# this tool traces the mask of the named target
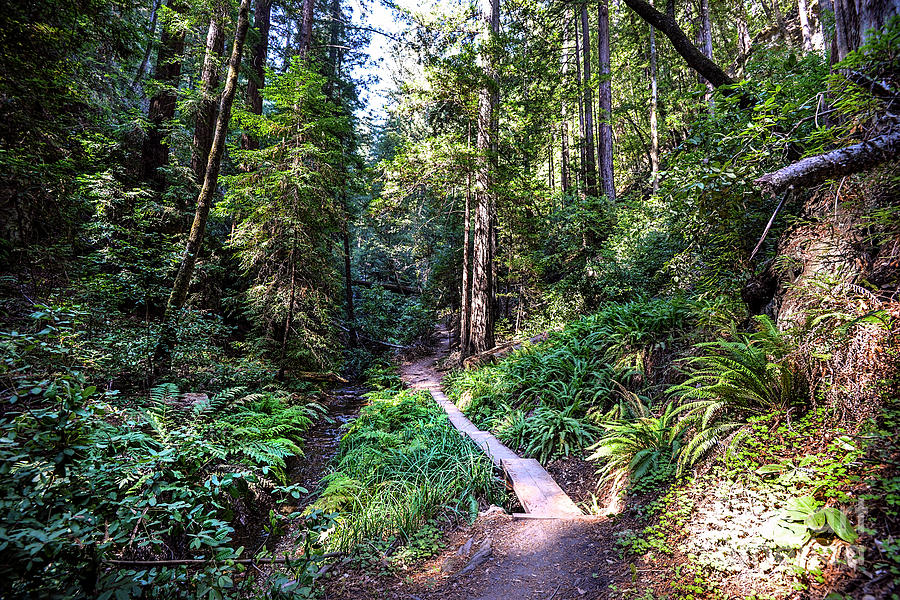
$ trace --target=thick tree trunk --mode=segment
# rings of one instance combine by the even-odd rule
[[[658,108],[657,56],[655,37],[655,29],[650,25],[650,89],[651,93],[650,104],[650,131],[651,135],[650,158],[652,189],[654,195],[658,192],[659,186],[659,153]]]
[[[642,18],[669,38],[677,52],[685,59],[689,66],[701,75],[716,88],[727,85],[732,85],[736,82],[723,70],[692,43],[678,26],[673,16],[659,12],[644,0],[624,0],[625,4],[633,10]],[[730,90],[723,90],[723,93],[736,93]]]
[[[263,100],[261,91],[265,86],[265,68],[268,56],[269,36],[271,24],[271,16],[272,0],[257,0],[255,7],[254,24],[259,33],[259,38],[252,50],[250,70],[252,74],[248,77],[247,92],[247,99],[251,114],[262,115]],[[259,140],[243,131],[242,138],[242,148],[252,150],[259,148]]]
[[[195,216],[178,271],[167,305],[166,316],[167,321],[174,317],[174,313],[184,307],[190,282],[204,236],[208,215],[216,193],[221,162],[224,151],[233,102],[237,87],[243,48],[249,23],[249,0],[242,0],[224,89],[222,95],[214,137],[207,164],[202,188],[197,201]]]
[[[583,87],[585,114],[585,138],[584,142],[585,148],[585,190],[587,195],[597,196],[596,165],[594,151],[594,136],[593,97],[591,83],[591,62],[590,58],[591,52],[587,4],[581,4],[582,45],[583,69]]]
[[[169,146],[165,140],[168,136],[168,125],[175,115],[177,99],[176,90],[180,81],[185,35],[183,30],[172,31],[167,26],[162,32],[154,74],[154,78],[161,86],[158,92],[151,98],[148,113],[149,129],[143,145],[142,167],[144,178],[152,183],[160,190],[165,184],[164,178],[158,170],[167,164],[169,159]],[[186,8],[182,0],[169,0],[166,7],[178,14],[184,13]]]
[[[813,38],[812,31],[810,26],[807,0],[798,0],[798,16],[802,37],[802,47],[804,52],[811,52],[813,49]]]
[[[220,58],[224,50],[224,32],[223,28],[224,12],[221,8],[216,7],[209,24],[201,76],[200,91],[201,95],[197,111],[191,158],[191,167],[198,181],[202,181],[205,171],[214,132],[217,113],[216,98],[216,89],[219,83],[219,66]]]
[[[609,25],[608,0],[599,0],[598,9],[598,65],[600,80],[598,88],[598,121],[599,125],[598,136],[598,156],[602,194],[610,201],[615,201],[616,197],[613,160],[614,144],[611,124],[612,112],[611,67]]]
[[[798,187],[807,188],[830,179],[835,179],[871,168],[889,160],[896,159],[900,153],[900,131],[894,131],[865,142],[815,156],[805,158],[793,164],[758,178],[755,182],[769,192],[776,193],[790,187]]]
[[[835,31],[837,47],[837,61],[841,61],[851,52],[863,45],[868,38],[870,30],[881,30],[892,16],[900,14],[900,0],[834,0]]]
[[[702,49],[705,56],[712,61],[713,59],[713,50],[711,28],[711,24],[709,14],[709,5],[708,0],[700,0],[700,14]],[[710,113],[714,115],[715,109],[713,94],[714,87],[708,79],[704,78],[707,88],[707,93],[705,98],[709,106]]]
[[[494,347],[492,298],[493,294],[492,256],[493,194],[493,170],[497,120],[496,121],[498,76],[494,62],[496,38],[499,32],[499,0],[480,0],[480,14],[483,29],[481,58],[483,67],[491,81],[482,88],[479,99],[477,142],[477,165],[475,177],[475,200],[476,204],[473,237],[473,264],[470,339],[470,349],[475,353]]]
[[[314,15],[315,0],[303,0],[302,11],[302,18],[300,30],[300,36],[298,52],[301,56],[307,56],[312,44],[312,31]]]

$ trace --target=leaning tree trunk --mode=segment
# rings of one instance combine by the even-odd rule
[[[613,160],[614,144],[611,122],[612,113],[611,67],[609,25],[608,0],[599,0],[598,9],[598,65],[600,80],[598,90],[599,106],[598,155],[602,192],[609,201],[615,201],[616,197]]]
[[[249,0],[242,0],[224,89],[222,95],[213,141],[206,167],[203,185],[199,195],[194,219],[181,262],[167,305],[166,320],[174,318],[174,313],[184,307],[190,282],[205,232],[206,224],[210,209],[215,196],[233,102],[237,87],[243,48],[249,23]]]
[[[219,63],[220,57],[224,50],[224,32],[223,28],[224,10],[220,7],[215,7],[209,23],[203,65],[201,73],[200,99],[196,117],[191,159],[191,167],[198,181],[202,181],[205,171],[214,133],[217,111],[215,95],[219,80]]]
[[[495,144],[498,76],[495,65],[496,39],[499,32],[499,0],[480,0],[480,16],[483,28],[481,58],[488,80],[480,92],[477,137],[477,159],[475,179],[475,212],[473,238],[473,265],[470,340],[470,350],[477,353],[494,347],[492,296],[492,272],[493,176],[493,149]]]
[[[160,190],[166,182],[159,169],[167,164],[169,159],[169,147],[166,142],[168,125],[175,116],[177,100],[176,92],[181,74],[181,60],[184,50],[185,32],[181,29],[175,30],[165,27],[162,32],[154,74],[154,78],[160,85],[159,91],[151,98],[148,113],[149,128],[143,145],[142,162],[143,177]],[[166,7],[178,15],[183,14],[186,10],[183,0],[169,0]]]
[[[597,196],[596,167],[594,152],[594,136],[593,97],[591,83],[591,62],[590,57],[591,51],[587,7],[586,3],[581,5],[582,43],[583,69],[583,87],[585,118],[585,138],[584,142],[585,148],[585,191],[588,196]]]
[[[644,20],[668,37],[672,43],[674,48],[685,60],[691,68],[701,75],[716,88],[733,85],[736,81],[692,43],[678,26],[673,14],[659,12],[650,4],[644,0],[624,0],[625,4],[637,13]],[[739,92],[732,89],[724,89],[722,94],[738,94],[742,99],[742,103],[754,103],[751,99],[745,97]]]
[[[263,100],[261,91],[265,86],[265,68],[268,54],[269,32],[270,33],[272,0],[257,0],[254,17],[254,24],[259,33],[259,39],[252,49],[250,71],[247,86],[247,99],[251,114],[262,115]],[[241,146],[245,149],[254,150],[259,148],[259,140],[245,131],[242,134]]]

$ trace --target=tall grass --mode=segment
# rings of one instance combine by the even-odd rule
[[[336,527],[328,536],[328,544],[335,549],[346,550],[365,540],[384,539],[398,535],[406,539],[426,521],[443,512],[474,518],[480,502],[496,502],[501,498],[502,490],[488,458],[472,443],[458,434],[441,411],[424,392],[385,390],[369,394],[370,404],[363,409],[359,417],[347,426],[347,431],[342,439],[335,470],[326,477],[327,486],[315,505],[337,513]]]

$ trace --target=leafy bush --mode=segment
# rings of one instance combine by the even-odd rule
[[[789,337],[778,330],[767,316],[757,316],[758,331],[748,334],[733,333],[734,341],[719,340],[696,345],[706,353],[685,361],[691,369],[687,381],[669,388],[668,392],[681,401],[677,413],[682,415],[679,429],[694,428],[679,457],[679,466],[683,468],[691,466],[707,452],[743,426],[749,417],[762,415],[775,411],[784,411],[803,400],[807,395],[807,384],[800,371],[790,360],[789,356],[793,349]]]
[[[234,575],[243,574],[243,566],[235,562],[246,554],[239,541],[254,542],[264,528],[276,533],[301,515],[277,510],[278,506],[301,491],[295,486],[277,485],[266,476],[278,476],[287,457],[298,453],[302,434],[317,411],[304,406],[289,406],[286,395],[271,393],[247,395],[234,391],[191,403],[179,397],[171,384],[156,388],[147,408],[139,408],[140,399],[119,400],[113,391],[102,395],[71,365],[59,337],[69,332],[61,317],[36,333],[4,333],[1,339],[5,351],[2,366],[3,402],[0,414],[0,530],[0,595],[7,597],[48,596],[105,598],[143,595],[162,598],[238,596]],[[110,561],[153,560],[162,559],[207,558],[203,564],[148,566]],[[299,561],[293,574],[300,580],[309,575],[309,560]],[[38,362],[57,365],[53,372],[38,368]],[[248,507],[257,504],[267,508],[262,514],[252,512]],[[304,526],[313,527],[315,516]]]
[[[479,499],[492,503],[500,497],[500,490],[490,462],[477,447],[454,430],[444,414],[425,393],[408,391],[382,391],[369,394],[371,403],[362,410],[358,418],[346,426],[334,472],[326,477],[327,486],[315,504],[329,511],[337,511],[336,528],[329,534],[328,545],[338,549],[349,549],[364,540],[376,540],[398,535],[407,539],[427,520],[446,510],[468,515],[477,511]]]

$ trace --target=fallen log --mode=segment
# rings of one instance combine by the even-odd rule
[[[207,559],[173,559],[171,560],[106,560],[102,563],[117,566],[133,566],[138,567],[145,566],[149,567],[168,566],[200,565],[212,563],[219,563],[226,562],[225,560]],[[292,558],[278,557],[274,558],[244,559],[233,559],[226,561],[236,564],[281,564],[289,562],[297,562],[302,560],[317,561],[342,556],[344,552],[333,552],[314,556]]]
[[[468,369],[495,362],[502,356],[520,348],[525,342],[508,342],[494,347],[490,349],[468,357],[463,360],[463,368]],[[532,344],[544,341],[549,337],[549,332],[544,332],[525,341]]]
[[[889,160],[897,158],[900,153],[900,129],[882,135],[861,143],[806,158],[773,172],[764,175],[754,181],[766,191],[776,194],[790,187],[808,188],[830,179],[837,179],[869,169]]]
[[[404,295],[418,295],[422,292],[416,288],[399,284],[374,282],[362,280],[353,280],[350,282],[354,285],[362,287],[371,288],[376,286],[381,287],[387,291]]]
[[[348,380],[334,373],[330,372],[327,373],[299,371],[291,374],[298,379],[309,381],[318,381],[334,383],[349,383]]]

